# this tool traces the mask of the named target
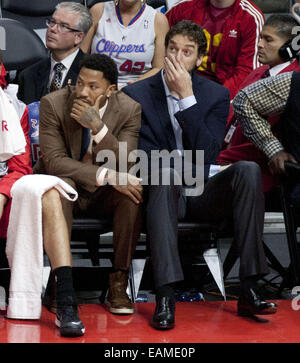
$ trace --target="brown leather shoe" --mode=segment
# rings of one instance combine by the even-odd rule
[[[128,283],[128,273],[123,271],[116,271],[118,272],[111,273],[109,277],[109,290],[107,299],[106,304],[108,307],[110,312],[114,314],[122,314],[126,315],[135,313],[131,302],[126,292],[127,287]]]

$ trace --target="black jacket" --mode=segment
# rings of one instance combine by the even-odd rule
[[[48,59],[40,61],[36,63],[25,69],[20,73],[18,81],[19,85],[18,98],[26,104],[29,104],[36,101],[40,101],[41,98],[49,92],[48,86],[51,64],[50,56]],[[80,49],[70,68],[64,80],[62,87],[66,86],[69,79],[71,79],[71,84],[75,85],[80,68],[80,62],[83,58],[84,54]]]

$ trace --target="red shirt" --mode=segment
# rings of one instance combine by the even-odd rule
[[[208,45],[207,48],[207,55],[205,56],[201,65],[198,69],[198,73],[214,81],[218,82],[216,74],[216,67],[217,55],[220,48],[220,44],[223,36],[223,28],[227,18],[228,18],[233,10],[233,5],[227,8],[216,8],[211,3],[208,9],[203,18],[202,26],[206,36]]]
[[[235,96],[239,89],[242,82],[251,71],[259,66],[257,51],[257,46],[264,21],[264,17],[261,11],[255,4],[248,0],[236,0],[234,4],[231,12],[226,19],[222,29],[222,37],[216,57],[215,75],[218,82],[229,89],[230,93],[231,99]],[[210,6],[210,0],[193,0],[191,1],[183,1],[169,10],[166,15],[171,26],[185,19],[190,20],[202,25],[205,17]]]
[[[26,140],[27,144],[25,149],[25,153],[20,155],[15,156],[9,159],[7,163],[8,169],[8,173],[0,179],[0,194],[4,194],[9,198],[9,202],[6,204],[2,218],[0,220],[0,238],[6,238],[9,216],[11,202],[11,198],[10,191],[13,185],[17,180],[23,176],[28,174],[32,174],[31,157],[30,142],[28,134],[29,133],[28,110],[26,106],[23,114],[20,119],[20,121]],[[6,83],[4,77],[6,73],[3,67],[0,72],[0,86],[4,88],[6,87]]]

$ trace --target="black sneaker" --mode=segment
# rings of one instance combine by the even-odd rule
[[[85,328],[78,315],[77,304],[73,302],[73,303],[58,304],[56,316],[55,325],[60,328],[60,332],[61,336],[68,337],[76,337],[84,335],[85,331]]]

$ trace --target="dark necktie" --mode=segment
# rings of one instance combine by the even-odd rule
[[[86,128],[83,128],[82,134],[82,138],[81,151],[80,159],[81,161],[87,152],[90,142],[90,129]]]
[[[57,90],[61,88],[62,76],[62,70],[64,69],[64,65],[61,63],[56,63],[54,67],[54,75],[51,82],[50,88],[50,92],[56,91]]]

